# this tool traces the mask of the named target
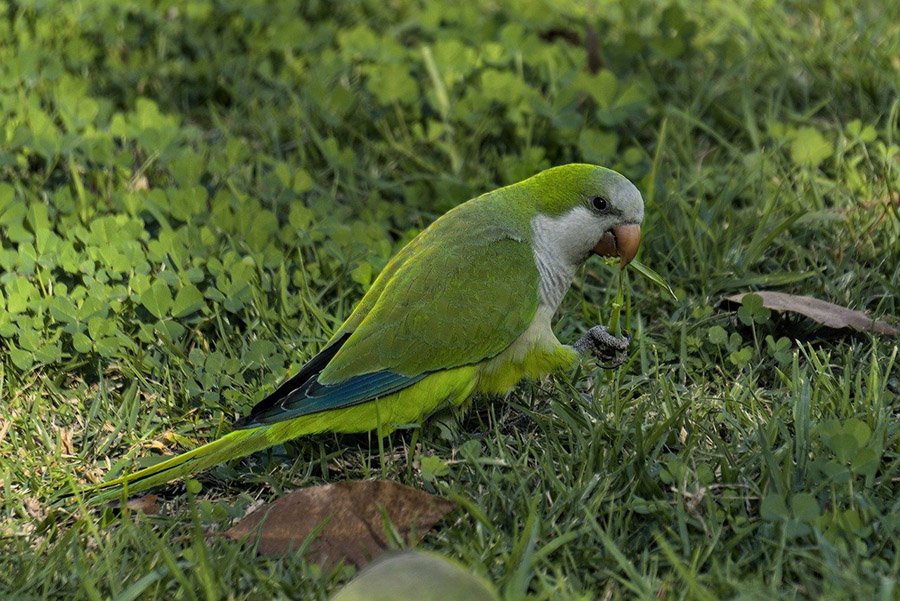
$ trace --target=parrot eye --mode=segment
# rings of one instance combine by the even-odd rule
[[[591,198],[591,206],[596,210],[602,212],[607,210],[609,206],[609,202],[606,198],[599,196]]]

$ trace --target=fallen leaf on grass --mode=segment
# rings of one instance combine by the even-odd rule
[[[32,497],[24,497],[23,503],[26,511],[30,517],[37,520],[43,520],[46,516],[46,509],[42,506],[38,500]]]
[[[160,508],[157,499],[157,495],[153,494],[149,494],[139,497],[131,498],[126,502],[126,506],[132,511],[139,512],[150,515],[154,515],[158,513]]]
[[[760,291],[751,293],[743,293],[727,297],[726,300],[740,304],[745,294],[755,294],[761,297],[765,308],[781,312],[790,312],[803,315],[825,326],[838,329],[843,328],[851,328],[858,331],[872,332],[884,335],[895,336],[900,335],[900,330],[883,321],[877,320],[863,312],[850,309],[812,297],[796,295],[772,291]]]
[[[280,555],[303,550],[308,561],[330,568],[342,561],[349,561],[359,568],[388,547],[388,536],[384,530],[388,523],[405,539],[412,535],[418,540],[438,521],[456,506],[453,502],[390,481],[347,481],[298,490],[255,510],[226,532],[229,538],[256,541],[258,552],[264,555]]]
[[[499,597],[491,583],[460,564],[436,553],[416,551],[407,551],[390,556],[375,562],[335,594],[330,601],[499,601]]]
[[[5,419],[0,418],[0,443],[2,443],[6,435],[10,428],[12,423],[12,419],[8,420],[3,420]]]

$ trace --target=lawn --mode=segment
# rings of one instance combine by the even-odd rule
[[[293,489],[343,480],[386,478],[459,502],[419,545],[456,559],[493,582],[507,599],[900,599],[900,362],[896,338],[822,327],[805,318],[727,304],[724,296],[762,289],[809,295],[900,323],[900,4],[889,0],[593,2],[530,0],[463,3],[384,1],[270,3],[259,0],[72,2],[0,2],[0,592],[3,599],[325,599],[355,574],[351,566],[326,571],[297,557],[265,558],[220,534],[252,506]],[[629,361],[613,373],[588,362],[572,373],[523,384],[505,398],[482,398],[464,416],[445,415],[380,441],[374,436],[321,436],[297,440],[162,488],[158,514],[51,508],[56,495],[212,440],[319,350],[395,251],[441,213],[465,200],[548,167],[578,161],[607,165],[634,180],[647,208],[640,259],[674,288],[676,300],[633,271],[626,272],[621,319],[635,337]],[[579,272],[554,325],[559,340],[569,343],[616,312],[618,269],[594,258]]]

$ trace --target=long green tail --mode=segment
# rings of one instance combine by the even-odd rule
[[[199,447],[130,474],[83,489],[86,502],[91,505],[112,501],[122,497],[123,493],[130,495],[206,469],[229,460],[241,457],[266,448],[277,442],[273,440],[267,427],[233,431],[220,438]]]

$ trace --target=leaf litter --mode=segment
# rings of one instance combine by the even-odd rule
[[[862,332],[867,332],[896,337],[900,332],[897,328],[884,321],[876,319],[861,311],[854,310],[809,296],[797,295],[774,291],[758,291],[750,293],[742,293],[726,297],[726,300],[735,303],[742,303],[745,296],[752,294],[761,297],[763,307],[779,312],[788,312],[802,315],[824,326],[836,329],[844,329],[848,328]]]
[[[361,567],[388,548],[397,536],[404,542],[420,541],[432,527],[456,506],[454,502],[391,481],[378,480],[374,481],[348,481],[311,487],[292,492],[251,512],[225,533],[230,539],[255,541],[258,554],[276,556],[300,552],[311,562],[328,569],[344,561]]]

